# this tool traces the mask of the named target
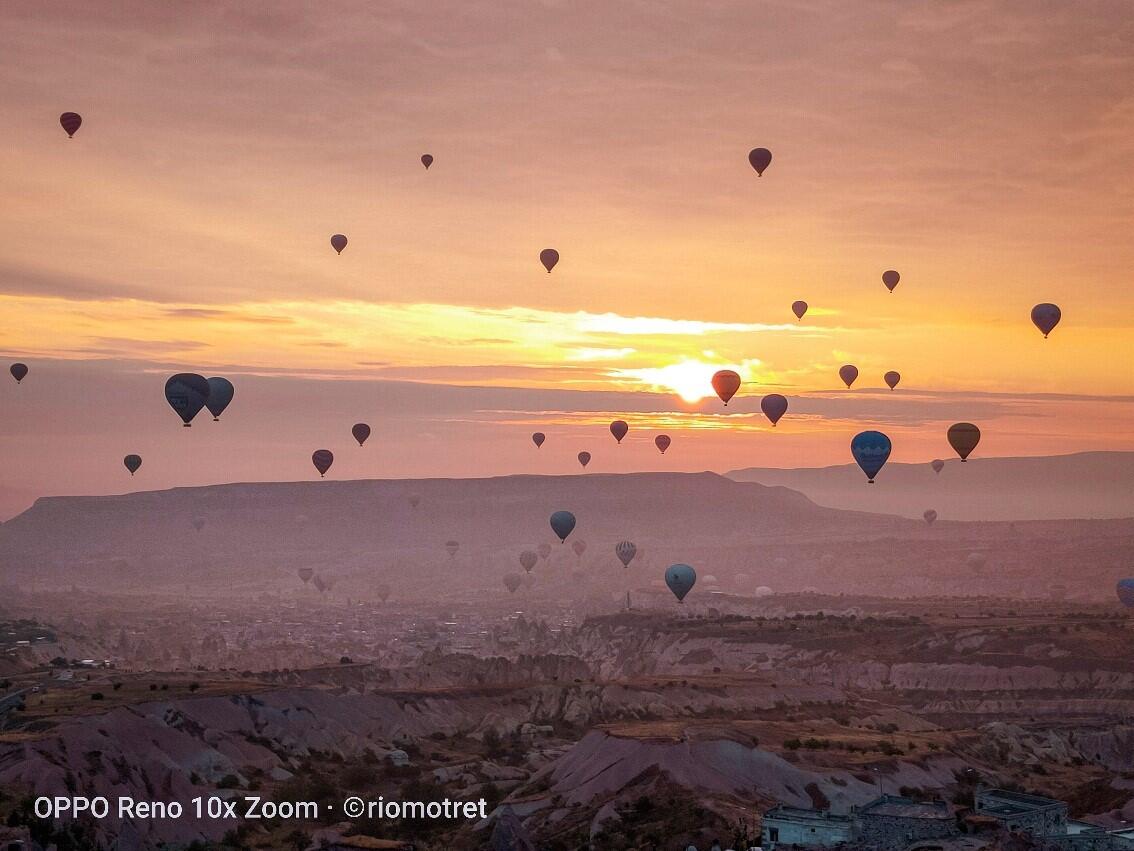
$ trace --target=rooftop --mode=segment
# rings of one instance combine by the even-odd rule
[[[765,812],[764,820],[779,818],[800,821],[815,821],[845,823],[849,824],[849,816],[845,815],[834,814],[826,810],[820,810],[792,807],[784,804],[780,804]]]
[[[919,802],[908,798],[890,795],[884,795],[856,809],[858,813],[882,816],[927,819],[952,819],[952,813],[947,803],[939,800]]]

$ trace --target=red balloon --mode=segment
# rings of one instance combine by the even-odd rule
[[[656,446],[663,455],[671,444],[671,439],[668,435],[662,434],[656,436],[654,441]]]
[[[720,370],[713,375],[712,380],[712,386],[719,397],[726,406],[733,397],[741,385],[741,378],[735,371],[729,370]]]
[[[540,252],[539,259],[546,269],[549,274],[560,259],[558,251],[552,248],[546,248]]]
[[[421,156],[421,161],[426,170],[428,170],[434,160],[433,155],[426,153]]]
[[[346,236],[341,234],[334,234],[330,239],[330,243],[339,255],[344,250],[347,245],[348,241]]]
[[[857,378],[859,374],[858,368],[853,365],[845,365],[839,369],[839,375],[849,389]]]
[[[755,148],[749,152],[749,160],[750,164],[760,177],[769,165],[772,159],[772,154],[767,148]]]
[[[619,420],[614,420],[608,428],[619,444],[628,432],[628,425],[625,421]]]
[[[59,121],[62,127],[68,135],[68,138],[72,138],[75,133],[79,130],[82,122],[82,118],[78,113],[70,112],[65,112],[61,114]]]

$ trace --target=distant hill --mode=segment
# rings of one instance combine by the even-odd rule
[[[957,458],[947,459],[941,474],[935,474],[929,464],[887,464],[874,485],[868,487],[860,469],[854,464],[817,468],[790,469],[752,468],[731,471],[726,475],[735,480],[787,487],[801,492],[820,505],[846,509],[868,509],[913,518],[920,517],[927,507],[937,510],[941,519],[981,520],[1109,519],[1134,517],[1134,452],[1090,452],[1067,455],[1040,457],[974,458],[963,464]]]

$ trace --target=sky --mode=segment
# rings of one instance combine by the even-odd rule
[[[85,3],[11,1],[0,14],[0,354],[32,367],[24,383],[0,382],[1,510],[39,495],[310,477],[313,449],[336,451],[332,476],[455,476],[578,472],[577,451],[592,451],[594,471],[812,466],[849,462],[848,439],[861,428],[884,428],[901,462],[947,456],[946,426],[960,419],[980,424],[985,455],[1059,454],[1088,449],[1134,449],[1134,239],[1134,11],[1127,2],[674,1],[576,2]],[[166,376],[182,370],[229,377],[238,389],[225,417],[184,430],[161,396]],[[746,383],[727,410],[712,394],[709,378],[718,368],[738,369]],[[1059,303],[1064,321],[1046,341],[1028,320],[1034,303]],[[785,393],[790,411],[773,431],[758,409],[764,392]],[[746,158],[757,145],[773,151],[772,165],[758,178]],[[84,126],[71,141],[57,124],[61,111],[81,112]],[[375,434],[361,451],[349,438],[352,422],[369,421]],[[849,393],[836,376],[842,363],[857,364],[862,377]],[[632,424],[622,447],[605,430],[615,416]],[[547,246],[562,256],[550,275],[537,258]],[[127,452],[144,457],[134,480],[121,465]],[[892,295],[879,279],[891,267],[903,276]],[[663,430],[675,441],[663,458],[651,442]],[[891,368],[903,376],[893,394],[881,382]],[[335,232],[351,240],[340,256],[328,244]],[[802,322],[790,312],[796,298],[811,304]],[[549,435],[540,451],[528,439],[536,429]]]

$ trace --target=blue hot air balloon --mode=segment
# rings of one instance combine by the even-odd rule
[[[209,388],[209,394],[205,404],[213,417],[214,421],[218,420],[220,416],[232,400],[234,395],[234,387],[228,379],[221,377],[209,377],[207,381]]]
[[[185,427],[189,427],[192,420],[205,405],[210,394],[210,386],[208,380],[198,374],[186,373],[175,375],[168,379],[165,385],[165,396],[169,404],[182,420]]]
[[[1116,590],[1118,598],[1124,606],[1134,608],[1134,578],[1123,578],[1117,583]]]
[[[666,570],[664,576],[666,584],[680,603],[693,587],[696,581],[696,572],[692,567],[686,564],[680,563],[669,566]]]
[[[874,483],[874,478],[884,465],[890,455],[892,447],[891,441],[885,434],[875,431],[865,431],[856,435],[851,442],[851,451],[855,460],[868,478],[868,483]]]
[[[550,524],[552,529],[562,542],[568,537],[576,525],[576,517],[570,512],[561,510],[553,513],[550,517]]]

